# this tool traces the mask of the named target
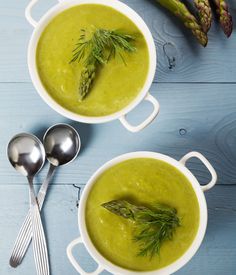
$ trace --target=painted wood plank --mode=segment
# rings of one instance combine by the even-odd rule
[[[52,110],[43,102],[30,84],[21,84],[0,84],[1,99],[0,104],[0,127],[1,131],[0,164],[1,185],[7,184],[25,184],[25,179],[14,171],[6,159],[5,148],[10,138],[15,134],[21,132],[31,132],[37,134],[41,139],[47,127],[59,122],[68,122],[77,128],[81,136],[82,142],[82,150],[77,160],[73,163],[59,170],[54,180],[54,184],[68,184],[77,183],[84,184],[99,166],[114,157],[127,152],[145,150],[163,153],[179,159],[187,152],[195,150],[201,152],[211,161],[219,176],[218,184],[236,184],[236,150],[235,146],[236,136],[236,115],[235,110],[236,100],[235,85],[229,84],[222,85],[210,84],[188,84],[182,85],[168,84],[152,85],[152,93],[160,101],[161,109],[159,117],[147,128],[141,132],[134,134],[129,132],[117,121],[100,125],[90,125],[77,123],[67,120]],[[143,103],[127,117],[133,122],[139,122],[150,113],[151,106],[147,103]],[[209,180],[208,173],[200,163],[194,161],[190,163],[193,172],[204,184]],[[45,175],[46,169],[40,175],[36,182],[41,182]]]
[[[181,23],[170,15],[156,4],[154,0],[124,0],[123,2],[129,5],[141,15],[151,30],[154,37],[157,48],[158,56],[158,63],[155,81],[164,82],[235,82],[236,51],[235,50],[236,38],[235,31],[230,39],[226,39],[220,29],[219,24],[213,24],[212,28],[209,34],[209,46],[205,49],[199,46],[188,30],[185,30]],[[30,82],[26,61],[27,49],[27,45],[32,32],[32,28],[28,23],[24,17],[24,10],[29,0],[23,0],[19,1],[0,1],[0,32],[1,36],[0,51],[0,82]],[[37,19],[57,1],[53,0],[40,0],[33,13]],[[229,0],[233,16],[236,21],[236,2],[233,0]],[[175,65],[170,70],[169,60],[175,59]]]
[[[206,236],[200,249],[193,259],[182,270],[176,273],[183,275],[187,274],[196,275],[202,274],[217,275],[223,274],[228,275],[236,274],[235,256],[236,258],[236,241],[235,237],[236,217],[236,203],[235,199],[236,193],[236,186],[217,186],[206,194],[209,210],[209,222]],[[50,188],[43,213],[44,220],[49,243],[49,252],[52,271],[52,275],[63,275],[61,274],[73,275],[77,274],[69,262],[66,256],[66,248],[69,242],[76,238],[79,234],[77,226],[77,210],[76,206],[77,194],[77,190],[70,184],[65,186],[53,186]],[[19,268],[13,269],[8,266],[8,261],[15,238],[22,221],[28,209],[28,199],[27,186],[11,185],[0,186],[0,242],[1,246],[0,253],[0,274],[15,275],[34,275],[34,265],[32,249],[29,250],[25,259]],[[84,249],[81,247],[74,250],[86,270],[92,271],[96,265]]]

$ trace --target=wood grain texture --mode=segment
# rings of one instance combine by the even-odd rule
[[[217,186],[206,194],[207,200],[209,207],[209,223],[205,239],[196,256],[180,271],[175,274],[183,275],[187,274],[196,275],[202,274],[217,275],[230,275],[235,274],[236,241],[234,228],[236,227],[236,203],[235,198],[236,194],[236,190],[235,186]],[[43,212],[43,215],[49,243],[49,254],[50,258],[52,275],[75,275],[77,274],[67,259],[65,251],[68,243],[79,235],[77,224],[77,210],[76,206],[77,194],[77,190],[71,185],[65,186],[52,186],[49,190],[49,192]],[[12,246],[20,225],[28,209],[28,197],[27,186],[11,185],[7,186],[0,186],[0,241],[1,245],[0,254],[0,274],[5,275],[35,275],[34,267],[32,249],[29,250],[26,257],[21,266],[16,269],[12,269],[7,265]],[[85,269],[91,271],[95,268],[95,264],[83,247],[75,248],[75,253]],[[10,199],[14,193],[14,201]]]
[[[161,103],[161,111],[159,117],[147,128],[141,132],[136,134],[129,133],[118,121],[100,125],[89,125],[72,122],[67,120],[52,110],[43,102],[30,84],[13,84],[0,84],[1,99],[0,104],[0,127],[2,135],[0,149],[0,166],[1,184],[25,184],[25,178],[13,171],[8,162],[5,154],[5,150],[8,140],[15,134],[23,131],[32,132],[42,137],[47,128],[54,123],[63,122],[69,122],[78,129],[82,140],[82,150],[77,160],[73,163],[59,170],[55,179],[55,184],[67,184],[76,183],[85,184],[94,171],[105,162],[118,155],[128,152],[145,150],[163,153],[179,159],[188,152],[194,150],[203,153],[211,162],[217,171],[219,178],[218,184],[236,184],[236,150],[235,146],[236,138],[236,113],[235,109],[236,101],[236,85],[232,84],[219,85],[215,84],[186,84],[182,85],[170,84],[153,84],[151,91]],[[151,106],[147,103],[143,103],[127,117],[134,123],[140,122],[151,110]],[[207,170],[198,162],[193,161],[192,170],[202,183],[206,183],[209,179]],[[45,168],[36,182],[41,182],[46,173]]]
[[[234,31],[230,39],[225,38],[218,24],[214,23],[209,34],[209,43],[206,49],[202,48],[192,36],[190,32],[183,27],[182,23],[156,4],[154,0],[124,0],[123,2],[127,4],[137,11],[145,21],[151,30],[154,37],[157,48],[158,60],[157,73],[154,81],[165,82],[231,82],[235,83],[236,50],[235,52],[236,36]],[[0,51],[0,82],[30,82],[26,61],[27,47],[33,29],[29,24],[24,17],[24,10],[29,0],[23,0],[19,1],[0,1],[0,32],[1,36]],[[32,14],[38,19],[51,7],[57,2],[54,0],[40,0]],[[236,1],[230,0],[230,6],[233,15],[236,15]],[[170,61],[172,64],[170,69]]]

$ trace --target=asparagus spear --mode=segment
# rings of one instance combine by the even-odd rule
[[[86,96],[88,94],[94,79],[96,75],[96,71],[99,64],[100,63],[96,60],[94,60],[91,64],[87,64],[87,66],[84,66],[82,70],[81,75],[79,87],[79,101],[82,101]]]
[[[211,7],[209,1],[210,0],[194,0],[195,7],[197,8],[201,25],[204,32],[207,33],[209,30],[211,26],[212,18],[212,12]]]
[[[152,209],[142,206],[137,206],[132,204],[127,201],[123,200],[114,200],[109,202],[102,204],[102,208],[103,207],[114,214],[127,219],[133,220],[135,222],[136,230],[134,237],[134,241],[139,242],[140,246],[139,256],[147,256],[148,254],[152,257],[160,252],[160,248],[162,244],[165,240],[171,240],[176,228],[180,226],[180,221],[175,208],[171,207],[161,204],[154,204]]]
[[[219,16],[220,23],[222,28],[224,32],[227,37],[230,37],[231,34],[233,29],[233,22],[231,14],[229,12],[227,1],[223,0],[214,0],[215,3],[217,7],[217,13]]]
[[[205,47],[208,43],[208,39],[206,34],[198,23],[194,15],[192,15],[184,4],[178,0],[156,0],[158,3],[167,9],[180,19],[184,24],[186,27],[190,29],[201,45]]]
[[[81,101],[86,97],[90,90],[93,82],[96,76],[97,68],[102,64],[106,64],[111,56],[119,55],[125,63],[125,61],[122,55],[123,52],[127,52],[131,53],[137,50],[136,49],[133,44],[135,37],[131,35],[119,32],[115,30],[97,29],[94,30],[91,37],[87,40],[86,30],[82,29],[80,37],[72,54],[72,58],[70,63],[77,61],[83,61],[84,65],[81,73],[79,87],[79,101]],[[106,51],[110,54],[106,56]]]

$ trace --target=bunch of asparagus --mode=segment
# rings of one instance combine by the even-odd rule
[[[167,9],[181,20],[188,29],[190,29],[201,45],[205,47],[207,45],[208,41],[207,33],[211,27],[212,17],[212,11],[210,1],[214,2],[212,3],[216,8],[216,12],[219,18],[220,24],[226,36],[228,37],[231,35],[233,28],[233,22],[231,14],[230,16],[227,0],[192,0],[198,12],[198,19],[190,12],[185,4],[180,0],[155,0],[162,6]]]

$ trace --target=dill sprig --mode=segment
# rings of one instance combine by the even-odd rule
[[[82,28],[80,37],[73,52],[73,55],[70,63],[77,61],[79,62],[83,61],[84,65],[81,74],[79,86],[79,92],[80,100],[83,100],[88,93],[91,88],[92,83],[95,78],[97,69],[98,69],[99,65],[107,63],[111,57],[116,57],[118,54],[125,64],[125,60],[122,54],[124,52],[134,52],[136,49],[132,43],[135,39],[133,35],[126,34],[116,30],[96,29],[90,34],[88,39],[88,33]]]
[[[140,244],[140,250],[138,254],[140,256],[146,256],[150,255],[151,259],[154,255],[159,254],[161,246],[165,240],[171,240],[176,229],[180,224],[180,219],[178,218],[176,209],[172,207],[157,203],[153,204],[151,208],[141,206],[137,206],[130,203],[124,200],[115,200],[102,204],[103,207],[113,213],[124,218],[133,220],[135,223],[135,229],[134,240]]]

